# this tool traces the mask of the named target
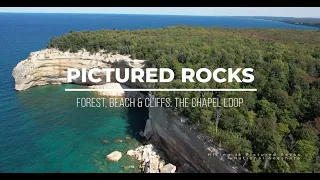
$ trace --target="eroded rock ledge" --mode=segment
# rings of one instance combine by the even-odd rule
[[[176,172],[176,166],[170,163],[166,163],[166,161],[162,158],[164,157],[163,152],[161,152],[157,149],[151,144],[146,144],[148,145],[141,146],[137,148],[134,150],[129,150],[127,153],[128,156],[132,156],[134,157],[141,162],[141,164],[142,172],[147,173],[172,173]]]
[[[106,53],[102,50],[99,52],[92,54],[85,50],[81,50],[75,53],[68,52],[63,52],[56,49],[46,49],[30,53],[29,57],[23,61],[19,62],[13,70],[12,74],[15,80],[15,89],[19,91],[27,89],[34,86],[39,86],[49,84],[60,84],[67,83],[67,68],[84,68],[89,69],[97,67],[98,68],[118,67],[122,68],[128,67],[141,68],[145,68],[145,60],[131,59],[129,55],[125,55]],[[137,83],[133,84],[128,83],[126,86],[135,88],[139,86]],[[72,83],[79,84],[83,84],[80,78]],[[86,85],[96,85],[98,84],[87,83]],[[103,74],[101,74],[101,78],[104,78]]]

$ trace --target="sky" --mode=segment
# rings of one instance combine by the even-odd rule
[[[0,12],[17,12],[40,13],[84,13],[119,14],[147,14],[170,15],[189,15],[212,16],[267,16],[290,17],[309,17],[320,18],[320,7],[0,7]]]

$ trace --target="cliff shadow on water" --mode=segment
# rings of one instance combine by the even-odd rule
[[[135,138],[139,141],[141,142],[143,139],[139,134],[140,131],[144,131],[146,123],[146,119],[147,120],[149,116],[148,115],[149,112],[147,107],[129,107],[127,113],[129,127],[127,129],[127,134],[128,134]]]

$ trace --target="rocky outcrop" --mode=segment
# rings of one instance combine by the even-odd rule
[[[176,170],[176,166],[175,166],[170,163],[165,165],[161,168],[160,167],[160,172],[163,173],[174,173]]]
[[[143,172],[146,173],[157,173],[161,172],[170,173],[174,173],[177,167],[171,164],[166,164],[165,160],[163,159],[164,155],[163,152],[162,152],[157,149],[151,144],[146,144],[148,145],[141,146],[134,150],[129,150],[127,153],[128,156],[134,156],[137,160],[141,161],[141,167]]]
[[[115,151],[111,153],[106,156],[107,159],[111,161],[116,162],[120,160],[122,156],[122,153],[118,151]]]
[[[75,53],[68,52],[62,52],[56,49],[46,49],[30,53],[29,57],[25,60],[22,61],[17,64],[12,73],[15,80],[15,89],[19,91],[27,89],[34,86],[39,86],[49,84],[60,84],[67,83],[67,68],[85,68],[88,70],[94,68],[106,68],[110,67],[115,68],[133,68],[131,67],[140,68],[145,68],[145,61],[143,60],[131,59],[129,55],[111,54],[105,53],[102,51],[92,54],[85,50],[81,50]],[[91,82],[89,83],[85,83],[81,82],[81,77],[73,82],[77,84],[92,85],[98,85]],[[142,87],[142,84],[136,83],[133,84],[129,82],[126,85],[132,88]],[[101,84],[105,84],[105,74],[97,74],[102,80]],[[114,78],[110,77],[112,82],[116,82]]]

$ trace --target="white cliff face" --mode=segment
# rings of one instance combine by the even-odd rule
[[[25,60],[22,61],[17,64],[12,73],[15,80],[15,89],[19,91],[27,89],[31,87],[49,84],[58,84],[67,83],[67,68],[84,68],[89,69],[97,67],[98,68],[105,68],[110,67],[116,64],[127,67],[144,68],[145,60],[132,60],[128,55],[112,54],[107,54],[102,51],[92,54],[85,50],[81,50],[75,53],[68,52],[63,52],[56,49],[46,49],[30,53],[29,57]]]

